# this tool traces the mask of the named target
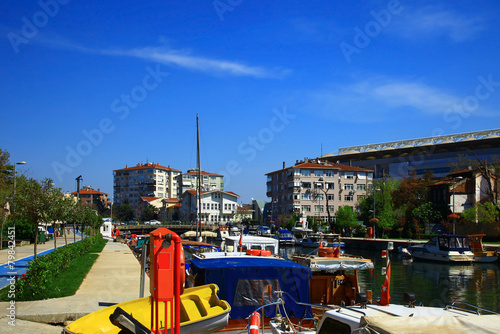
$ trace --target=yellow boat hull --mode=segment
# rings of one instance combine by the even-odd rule
[[[219,299],[217,295],[218,287],[214,284],[201,286],[192,288],[187,288],[181,296],[181,333],[185,334],[192,333],[202,334],[205,333],[212,333],[222,329],[227,325],[231,308],[227,302]],[[118,306],[146,327],[151,328],[151,301],[150,297],[145,297],[114,305],[97,311],[80,318],[64,328],[64,333],[71,334],[84,334],[119,333],[120,329],[111,323],[109,317]],[[159,303],[159,311],[160,327],[164,328],[165,321],[163,319],[165,312],[165,308],[164,303]],[[167,321],[167,327],[170,328],[170,321]]]

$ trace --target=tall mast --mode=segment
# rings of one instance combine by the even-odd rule
[[[200,149],[199,128],[199,117],[197,113],[197,119],[196,117],[197,123],[197,158],[198,180],[198,188],[197,195],[198,199],[197,212],[197,218],[198,220],[196,226],[196,241],[198,241],[198,232],[199,226],[201,223],[201,170],[200,153]]]

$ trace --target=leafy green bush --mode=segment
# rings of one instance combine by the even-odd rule
[[[84,239],[76,243],[71,244],[59,248],[46,255],[39,257],[34,261],[29,262],[27,273],[22,275],[16,283],[16,300],[39,300],[48,295],[48,291],[55,288],[53,285],[53,278],[57,276],[60,272],[68,267],[72,260],[88,253],[95,248],[94,246],[103,240],[101,234],[96,236]]]

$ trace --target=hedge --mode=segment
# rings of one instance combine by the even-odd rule
[[[88,253],[97,242],[102,239],[102,235],[96,235],[68,245],[60,247],[48,254],[39,257],[35,260],[28,263],[27,268],[27,272],[20,277],[16,283],[16,300],[37,300],[44,299],[48,291],[55,288],[52,283],[53,278],[57,276],[59,272],[67,268],[73,259]]]

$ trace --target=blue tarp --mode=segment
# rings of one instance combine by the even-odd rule
[[[310,303],[309,288],[309,281],[311,277],[311,272],[309,268],[288,260],[269,258],[243,258],[199,259],[195,258],[191,260],[190,270],[191,274],[196,275],[196,286],[215,283],[219,286],[219,298],[225,300],[230,304],[232,309],[230,315],[232,319],[243,319],[248,317],[254,310],[260,306],[277,300],[272,291],[281,290],[290,294],[295,300]],[[294,304],[289,298],[284,297],[288,315],[292,317],[303,317],[306,309],[310,315],[310,308]],[[275,306],[265,308],[265,315],[271,317],[275,315]]]

